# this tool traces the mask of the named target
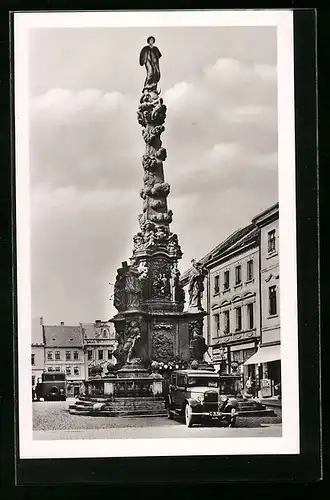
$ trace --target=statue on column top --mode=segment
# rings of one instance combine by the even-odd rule
[[[160,79],[159,58],[162,56],[158,48],[155,45],[154,47],[155,39],[152,35],[147,40],[148,45],[147,45],[141,49],[139,60],[141,66],[145,66],[147,73],[144,85],[143,91],[151,90],[156,91],[157,85]]]

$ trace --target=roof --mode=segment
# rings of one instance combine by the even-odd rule
[[[279,216],[279,204],[277,201],[277,203],[269,207],[265,210],[256,215],[252,220],[252,222],[256,225],[261,226],[266,225],[269,221],[269,219],[277,219]]]
[[[243,245],[248,243],[257,237],[258,233],[258,228],[253,224],[249,224],[249,225],[235,231],[231,235],[218,245],[211,250],[211,251],[198,261],[201,264],[206,265],[215,259],[222,256],[229,252],[239,249]],[[189,277],[191,270],[191,268],[182,274],[181,280],[183,281]]]
[[[114,340],[114,326],[112,323],[101,321],[98,322],[90,323],[81,323],[82,333],[84,340],[93,340],[97,339],[102,340]],[[104,328],[105,329],[110,332],[105,337],[102,333]]]
[[[38,317],[36,318],[32,318],[31,325],[31,344],[34,345],[43,345],[44,340],[43,339],[43,331],[40,318]]]
[[[82,329],[80,325],[76,326],[56,325],[44,325],[44,338],[46,347],[82,347],[83,345]]]

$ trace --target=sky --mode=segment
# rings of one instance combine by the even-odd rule
[[[174,214],[171,230],[177,233],[184,255],[179,264],[182,273],[189,268],[191,259],[199,259],[234,231],[250,223],[253,216],[278,201],[276,31],[275,27],[256,27],[172,28],[31,28],[29,40],[29,88],[31,223],[31,260],[32,317],[43,316],[45,324],[91,322],[96,319],[107,320],[116,313],[110,300],[117,269],[132,256],[132,237],[139,229],[137,215],[143,207],[139,192],[143,184],[142,158],[144,143],[136,115],[146,70],[138,64],[139,53],[149,35],[153,35],[162,54],[160,87],[167,110],[166,129],[161,138],[169,156],[164,164],[165,180],[172,186],[167,204]]]

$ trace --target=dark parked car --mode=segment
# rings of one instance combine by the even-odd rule
[[[55,400],[66,401],[66,377],[65,373],[55,373],[43,373],[42,376],[41,381],[37,383],[36,389],[35,391],[38,402],[42,397],[45,401],[51,400]]]
[[[186,369],[172,372],[169,386],[167,406],[168,414],[168,418],[172,419],[176,417],[184,417],[187,426],[190,427],[195,424],[206,422],[212,420],[224,420],[230,427],[235,425],[238,412],[238,406],[237,395],[240,389],[240,375],[220,375],[214,372],[199,370]]]

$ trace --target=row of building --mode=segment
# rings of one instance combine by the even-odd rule
[[[228,238],[214,248],[199,261],[207,269],[206,285],[203,300],[203,307],[208,313],[204,326],[204,333],[209,349],[208,353],[211,360],[225,368],[227,372],[239,371],[242,375],[243,384],[250,376],[265,397],[279,394],[281,384],[280,321],[279,297],[280,291],[279,256],[279,207],[277,203],[253,218],[249,225],[236,231]],[[187,287],[189,279],[189,270],[182,275],[182,284]]]
[[[32,320],[32,344],[31,355],[32,377],[32,387],[34,387],[43,372],[65,372],[68,383],[68,396],[78,395],[81,382],[89,376],[93,368],[98,367],[104,375],[108,363],[114,361],[112,354],[115,346],[115,334],[113,324],[97,320],[93,323],[82,323],[76,326],[67,326],[63,322],[59,325],[45,325],[42,317]]]

